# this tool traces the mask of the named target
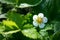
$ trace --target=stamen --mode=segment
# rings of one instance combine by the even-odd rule
[[[42,22],[42,18],[38,17],[37,20],[38,23],[40,24]]]

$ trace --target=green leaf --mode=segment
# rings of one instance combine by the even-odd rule
[[[59,13],[60,13],[59,9],[60,11],[60,0],[55,0],[56,4],[55,6],[57,7]]]
[[[18,0],[0,0],[2,3],[13,4],[17,3]]]
[[[32,7],[33,12],[34,14],[43,13],[47,16],[49,16],[49,12],[53,11],[50,9],[52,9],[51,5],[52,7],[51,3],[52,5],[51,0],[42,0],[42,2],[38,5],[34,7]]]
[[[24,19],[23,16],[18,13],[14,12],[8,12],[7,16],[8,18],[9,19],[13,21],[17,24],[19,28],[22,28]]]
[[[25,35],[27,37],[35,39],[39,38],[40,36],[36,30],[37,29],[32,28],[30,29],[28,29],[22,30],[23,35]]]
[[[45,35],[48,36],[49,34],[49,36],[53,35],[54,31],[53,27],[55,26],[52,24],[47,24],[45,28],[41,30],[40,31],[41,34],[45,36]],[[44,32],[45,32],[45,33],[44,34]],[[46,33],[47,33],[47,34],[46,35]]]
[[[33,25],[29,24],[27,24],[23,26],[23,29],[26,29],[33,28]]]
[[[2,8],[0,3],[0,14],[2,14]]]
[[[4,36],[4,39],[2,40],[5,40],[7,38],[12,38],[12,34],[19,32],[20,32],[20,29],[16,30],[14,30],[6,32],[4,32],[0,33]]]
[[[5,30],[5,26],[4,26],[0,24],[0,32],[3,32]]]
[[[60,31],[60,22],[56,22],[54,28],[54,30],[55,32]]]
[[[26,18],[27,22],[32,23],[33,18],[32,20],[32,14],[31,13],[27,13],[27,15],[25,15],[25,20]]]
[[[24,4],[24,5],[22,5],[22,7],[24,7],[24,5],[25,5],[25,7],[35,6],[38,5],[39,3],[41,3],[42,0],[0,0],[1,2],[3,2],[3,3],[7,3],[7,4],[16,4],[21,6],[21,4]],[[27,6],[25,4],[28,4]],[[29,6],[29,5],[31,5]],[[25,4],[24,4],[25,3]]]
[[[19,0],[19,3],[18,3],[20,6],[19,6],[20,8],[25,8],[25,7],[33,7],[33,6],[36,6],[42,2],[42,0]],[[20,4],[19,3],[20,3]]]
[[[2,34],[0,34],[0,40],[2,40],[4,38]]]
[[[39,32],[41,36],[41,40],[48,40],[49,36],[48,37],[48,32],[44,31],[41,31]]]
[[[42,36],[46,36],[44,37],[48,36],[48,32],[40,30],[42,31],[39,32]]]
[[[16,24],[16,23],[10,20],[3,20],[2,24],[12,29],[13,29],[13,26],[19,29],[19,28]]]
[[[60,31],[57,32],[53,34],[55,35],[52,36],[52,40],[60,40]]]
[[[6,29],[5,28],[4,26],[0,26],[0,32],[2,32]]]
[[[2,32],[2,34],[7,35],[8,34],[12,34],[20,31],[20,28],[19,30],[15,30],[6,32]]]
[[[48,30],[53,30],[54,25],[52,24],[47,24],[45,28],[46,32]]]
[[[20,3],[25,3],[29,4],[34,5],[43,0],[19,0]]]
[[[45,28],[40,31],[42,31],[53,30],[53,25],[51,24],[49,25],[48,23]]]

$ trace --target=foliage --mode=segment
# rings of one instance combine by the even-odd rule
[[[0,40],[60,40],[60,36],[59,38],[60,34],[60,0],[0,0],[0,36]],[[33,15],[37,15],[39,13],[43,13],[48,19],[48,23],[44,24],[47,25],[43,28],[42,29],[38,27],[36,28],[33,24]],[[5,16],[4,19],[1,15]],[[7,15],[2,15],[5,14]]]

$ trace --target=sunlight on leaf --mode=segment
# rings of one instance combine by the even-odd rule
[[[21,14],[11,11],[10,10],[7,14],[7,18],[15,22],[16,24],[16,26],[17,24],[19,28],[23,28],[20,26],[23,26],[24,16],[21,15]]]
[[[0,32],[3,32],[5,30],[5,26],[1,25],[0,26]]]
[[[35,39],[39,38],[39,34],[37,33],[36,29],[32,28],[30,29],[28,29],[22,30],[23,35],[25,35],[27,37]]]
[[[29,24],[27,24],[23,26],[24,29],[33,28],[33,25]]]
[[[20,31],[20,28],[19,30],[15,30],[6,32],[2,32],[2,34],[12,34]]]
[[[3,22],[3,25],[5,25],[11,28],[12,30],[13,27],[11,26],[15,26],[17,29],[18,27],[15,22],[7,20],[3,20],[2,24]]]

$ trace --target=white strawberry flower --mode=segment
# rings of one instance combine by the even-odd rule
[[[46,16],[45,18],[43,13],[39,13],[38,15],[34,15],[33,18],[33,25],[36,27],[40,26],[38,27],[40,28],[44,28],[45,24],[45,22],[46,24],[48,20]]]

